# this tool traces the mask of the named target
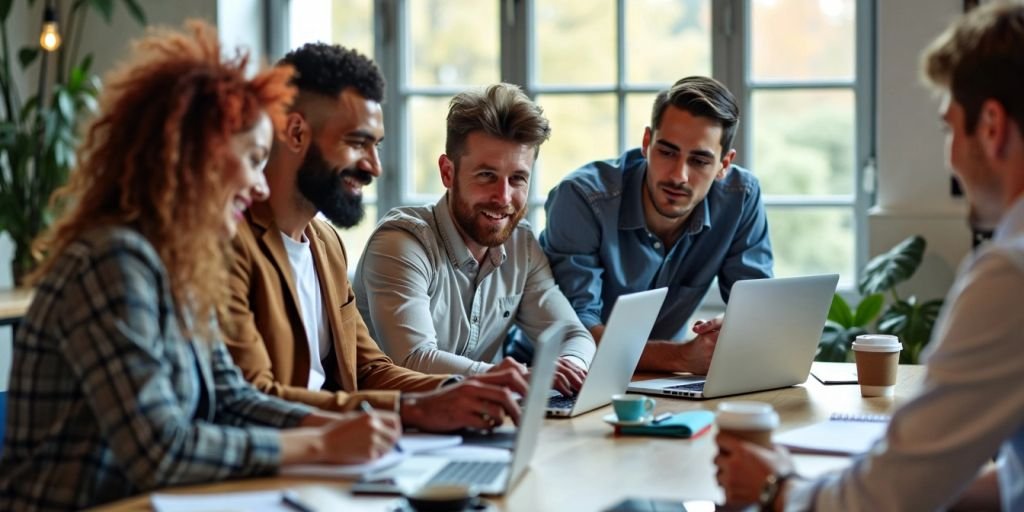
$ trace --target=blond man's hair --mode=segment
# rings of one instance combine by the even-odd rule
[[[956,102],[963,107],[965,114],[965,127],[968,134],[972,134],[977,125],[983,103],[990,99],[1000,102],[1020,128],[1024,129],[1024,4],[1017,2],[994,2],[983,5],[962,16],[929,45],[923,54],[921,66],[924,81],[944,92],[948,91]]]

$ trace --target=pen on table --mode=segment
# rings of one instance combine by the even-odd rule
[[[373,408],[368,401],[362,400],[359,406],[361,410],[365,413],[369,414],[373,412]],[[396,452],[403,452],[400,442],[396,442],[394,447]]]
[[[315,509],[302,501],[297,495],[297,494],[290,490],[286,490],[282,492],[282,502],[287,506],[299,512],[315,512]]]
[[[653,424],[657,424],[670,418],[674,415],[670,412],[665,412],[655,416],[651,422]]]

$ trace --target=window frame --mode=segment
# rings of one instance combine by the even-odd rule
[[[868,256],[867,215],[875,200],[875,82],[876,66],[875,51],[877,0],[856,0],[855,67],[853,80],[789,81],[756,82],[751,79],[749,49],[751,0],[709,0],[711,4],[711,73],[734,93],[746,120],[750,120],[751,92],[760,90],[844,89],[854,93],[854,191],[852,195],[807,196],[764,195],[765,208],[850,208],[854,219],[854,281],[859,280]],[[413,97],[449,97],[460,91],[460,87],[415,87],[408,85],[409,26],[407,0],[373,0],[374,24],[374,57],[388,81],[383,108],[387,126],[387,138],[380,155],[383,168],[389,170],[378,179],[376,195],[366,197],[366,204],[376,206],[378,219],[393,207],[431,202],[437,196],[410,191],[412,138],[408,104]],[[626,103],[629,94],[657,92],[669,84],[629,84],[626,79],[625,44],[627,0],[616,0],[616,75],[614,84],[607,86],[579,86],[539,84],[536,79],[533,17],[535,0],[498,0],[500,80],[521,85],[529,96],[561,94],[615,94],[619,153],[637,145],[636,134],[628,133]],[[267,26],[267,52],[278,59],[287,47],[288,0],[265,0],[269,20],[282,20]],[[737,162],[740,166],[751,149],[750,122],[743,122],[734,143],[739,155]],[[532,220],[543,204],[547,192],[534,190],[536,180],[531,180],[530,204]],[[856,296],[852,283],[841,283],[843,295]],[[709,302],[720,302],[716,294],[709,294]],[[593,155],[598,158],[615,155]]]

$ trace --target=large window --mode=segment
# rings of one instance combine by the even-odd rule
[[[762,181],[779,276],[823,272],[841,272],[845,285],[853,282],[866,254],[865,220],[871,176],[864,176],[872,158],[870,109],[873,2],[850,0],[292,0],[288,10],[290,48],[318,38],[357,48],[376,58],[390,81],[384,119],[388,132],[382,151],[385,173],[368,196],[368,220],[344,235],[351,254],[356,258],[378,216],[393,206],[433,202],[442,192],[436,161],[443,151],[446,103],[457,91],[502,80],[520,84],[545,110],[552,123],[553,137],[542,149],[532,186],[530,219],[536,230],[544,229],[543,202],[549,190],[570,171],[591,160],[611,158],[640,143],[655,93],[681,77],[697,74],[712,75],[727,84],[740,101],[742,118],[735,162],[753,171]]]

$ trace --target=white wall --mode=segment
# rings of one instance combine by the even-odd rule
[[[222,0],[217,2],[217,16],[219,37],[225,49],[233,52],[235,47],[243,47],[250,52],[250,70],[255,70],[261,65],[267,64],[264,52],[265,41],[264,0]]]
[[[899,288],[902,293],[918,293],[920,298],[942,297],[950,286],[958,264],[970,248],[970,233],[965,221],[966,207],[964,200],[951,197],[949,190],[951,173],[945,164],[944,145],[937,100],[922,83],[919,77],[919,60],[922,49],[956,17],[962,7],[962,0],[879,0],[878,5],[877,131],[878,153],[878,206],[871,212],[869,220],[869,251],[873,255],[886,251],[908,235],[917,234],[924,236],[928,243],[924,262],[912,281]]]

